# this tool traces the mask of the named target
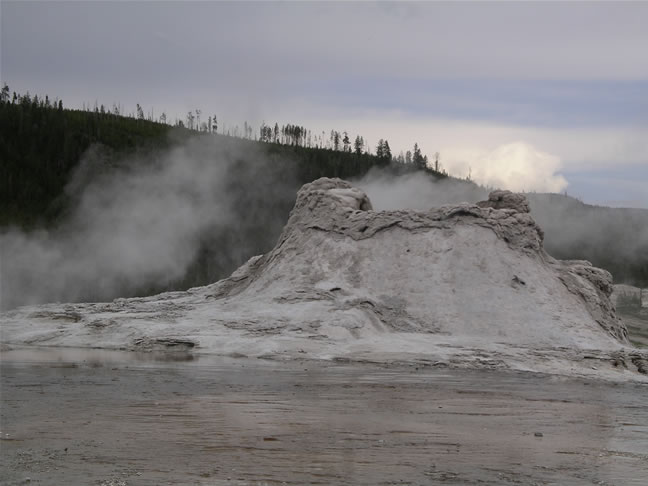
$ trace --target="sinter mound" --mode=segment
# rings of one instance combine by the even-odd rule
[[[113,347],[136,349],[168,349],[170,343],[181,343],[184,351],[281,358],[335,359],[427,364],[440,366],[505,368],[611,377],[634,377],[645,368],[645,355],[627,344],[627,332],[611,304],[612,279],[609,273],[584,261],[558,261],[543,251],[543,233],[530,215],[526,197],[506,191],[494,191],[486,202],[438,207],[425,212],[405,211],[373,211],[367,195],[344,180],[323,178],[302,186],[287,224],[275,248],[265,255],[253,257],[230,277],[209,286],[145,298],[121,299],[105,304],[50,305],[19,309],[3,315],[3,339],[4,343]]]

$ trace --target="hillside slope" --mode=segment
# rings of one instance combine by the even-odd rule
[[[589,205],[567,196],[556,194],[528,194],[532,214],[545,233],[545,245],[549,253],[557,258],[568,259],[587,259],[595,265],[606,269],[613,274],[615,283],[627,283],[648,288],[648,209],[620,208],[613,208]]]

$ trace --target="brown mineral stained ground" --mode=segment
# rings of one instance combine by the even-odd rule
[[[160,361],[152,355],[104,351],[55,349],[38,351],[16,350],[2,352],[0,471],[1,484],[184,485],[342,484],[346,485],[515,484],[548,484],[645,485],[648,474],[648,386],[619,384],[512,373],[377,367],[369,365],[339,365],[318,362],[278,363],[260,360],[207,358]]]

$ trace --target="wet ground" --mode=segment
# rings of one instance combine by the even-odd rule
[[[0,483],[4,484],[175,485],[261,485],[268,484],[423,485],[546,484],[645,485],[648,474],[648,387],[512,373],[382,367],[308,362],[278,363],[261,360],[210,358],[158,360],[159,355],[101,351],[52,349],[38,351],[14,350],[1,353]]]

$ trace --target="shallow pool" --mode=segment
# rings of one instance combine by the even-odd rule
[[[176,354],[158,355],[92,350],[41,349],[4,351],[1,355],[0,480],[4,484],[181,485],[342,484],[346,485],[511,484],[552,484],[645,485],[648,474],[648,387],[540,376],[530,374],[385,367],[311,362],[279,363],[255,359],[227,359]]]

